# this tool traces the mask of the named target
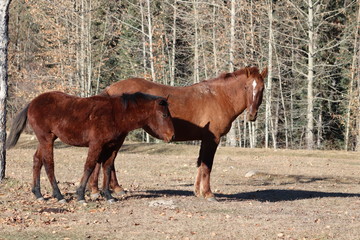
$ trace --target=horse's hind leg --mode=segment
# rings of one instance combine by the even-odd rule
[[[55,175],[54,170],[54,163],[53,148],[54,138],[52,138],[52,139],[41,145],[43,145],[42,150],[42,156],[43,162],[48,178],[53,190],[53,195],[57,200],[61,202],[65,202],[64,198],[59,189]]]
[[[41,152],[39,149],[40,145],[39,144],[38,148],[35,153],[33,159],[33,182],[32,191],[37,199],[42,200],[44,200],[42,193],[41,195],[40,182],[40,176],[42,165],[42,159]]]

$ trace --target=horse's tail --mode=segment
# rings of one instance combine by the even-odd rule
[[[21,112],[17,114],[17,115],[13,121],[9,135],[6,142],[6,149],[9,149],[15,146],[18,141],[19,138],[26,125],[27,121],[27,114],[29,106],[29,103],[25,108],[21,110]]]

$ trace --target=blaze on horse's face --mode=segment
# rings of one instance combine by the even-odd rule
[[[254,74],[248,75],[248,80],[245,87],[246,91],[246,96],[248,119],[250,121],[255,121],[257,117],[258,109],[262,102],[263,97],[264,85],[264,78],[266,77],[267,73],[267,69],[265,68],[262,72],[261,74],[257,74],[257,75]]]
[[[151,118],[147,126],[154,135],[163,140],[167,142],[171,141],[174,137],[174,129],[171,116],[168,108],[168,104],[167,100],[163,98],[160,98],[155,101],[154,108],[154,114]]]

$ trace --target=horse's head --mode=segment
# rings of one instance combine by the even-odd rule
[[[161,97],[158,97],[154,103],[154,110],[152,115],[149,119],[149,121],[145,129],[151,131],[152,135],[155,135],[156,137],[161,139],[167,142],[171,141],[174,137],[174,129],[171,116],[168,107],[168,103],[166,99]]]
[[[257,71],[251,71],[248,69],[246,69],[247,76],[247,80],[245,85],[246,97],[246,103],[247,107],[248,119],[250,121],[255,121],[257,117],[258,109],[262,102],[264,87],[264,80],[267,75],[267,68],[265,68],[261,73],[261,74]]]

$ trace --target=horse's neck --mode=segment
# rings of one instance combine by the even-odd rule
[[[220,101],[224,101],[228,108],[234,109],[233,110],[234,117],[236,117],[242,113],[246,108],[246,99],[245,84],[243,80],[239,79],[232,78],[230,79],[218,79],[216,80],[211,83],[216,92],[220,92],[223,94],[216,96],[220,98],[225,98]]]

